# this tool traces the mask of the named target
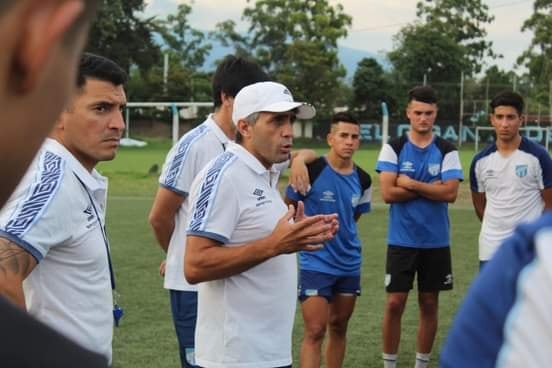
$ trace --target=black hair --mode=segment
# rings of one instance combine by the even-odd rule
[[[515,108],[518,113],[518,115],[522,115],[524,110],[524,101],[521,95],[515,92],[509,91],[504,91],[499,93],[491,100],[490,104],[491,113],[494,113],[495,108],[499,106],[509,106]]]
[[[350,113],[348,112],[341,112],[334,114],[331,119],[331,125],[336,124],[340,122],[351,123],[351,124],[360,125],[359,121]]]
[[[116,86],[122,85],[127,82],[128,77],[125,71],[117,64],[113,61],[105,57],[90,53],[84,53],[81,58],[81,59],[78,71],[77,83],[77,87],[80,88],[84,86],[87,79],[94,79],[109,82]]]
[[[230,97],[235,97],[240,90],[245,86],[259,82],[270,81],[269,77],[256,62],[232,55],[227,55],[218,66],[212,80],[213,100],[215,108],[222,106],[221,92]]]
[[[416,86],[408,91],[408,102],[415,101],[421,102],[429,104],[436,104],[438,101],[437,93],[431,86],[427,85],[425,86]]]

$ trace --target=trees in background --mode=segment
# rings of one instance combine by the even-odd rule
[[[552,0],[535,0],[533,7],[534,11],[530,18],[525,21],[521,31],[532,31],[533,38],[527,50],[518,58],[518,64],[527,67],[527,74],[526,76],[536,92],[538,103],[548,105],[550,100],[552,100],[552,66]]]
[[[216,37],[226,45],[233,46],[238,54],[252,56],[277,80],[290,88],[293,92],[296,99],[312,102],[322,114],[328,114],[336,104],[336,95],[342,95],[341,83],[346,73],[337,56],[337,41],[347,35],[347,29],[351,24],[351,17],[345,13],[341,4],[331,5],[328,0],[260,0],[246,7],[242,18],[249,22],[248,32],[243,36],[235,30],[235,23],[230,21],[219,24],[217,28]]]
[[[441,97],[441,117],[458,120],[460,93],[460,74],[465,76],[464,91],[465,109],[483,118],[487,100],[501,90],[517,88],[527,98],[528,103],[544,113],[551,100],[552,60],[552,0],[535,0],[533,14],[524,24],[522,30],[535,33],[531,45],[519,58],[518,64],[527,68],[527,73],[500,70],[497,66],[486,67],[485,63],[497,57],[486,37],[485,27],[494,20],[487,5],[481,0],[417,0],[417,19],[399,30],[395,36],[393,50],[387,54],[389,64],[382,66],[372,57],[361,60],[351,81],[345,81],[345,70],[338,58],[338,41],[346,37],[352,18],[344,12],[343,6],[329,0],[249,0],[241,18],[249,25],[246,32],[238,32],[234,21],[228,20],[218,24],[215,31],[208,33],[195,29],[190,24],[192,5],[181,3],[175,12],[161,19],[144,17],[145,0],[104,0],[102,9],[91,30],[88,50],[113,58],[129,71],[131,78],[127,89],[131,100],[154,101],[211,101],[210,80],[212,70],[206,70],[204,64],[215,40],[224,46],[233,48],[236,54],[254,58],[277,80],[289,86],[296,99],[311,102],[318,108],[320,120],[325,121],[335,106],[352,108],[363,118],[378,119],[381,112],[380,102],[386,101],[395,118],[402,117],[408,88],[425,81],[435,86]],[[168,76],[166,84],[163,78],[163,55],[168,55]]]
[[[160,60],[160,46],[154,41],[154,18],[143,18],[138,15],[145,8],[144,0],[104,0],[95,21],[92,25],[90,32],[87,50],[113,59],[127,71],[131,70],[131,66],[136,66],[143,71],[147,71]]]

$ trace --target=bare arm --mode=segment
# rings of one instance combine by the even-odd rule
[[[166,252],[168,250],[170,239],[174,230],[175,224],[175,217],[178,210],[185,200],[184,197],[168,189],[161,187],[159,187],[156,197],[149,215],[149,221],[152,227],[157,240],[162,249]]]
[[[187,236],[185,259],[185,276],[188,282],[195,283],[220,279],[232,276],[243,272],[277,255],[296,252],[302,250],[315,250],[320,248],[320,244],[332,238],[337,230],[337,215],[320,215],[309,217],[304,217],[298,213],[296,217],[298,221],[294,223],[288,223],[295,215],[295,210],[291,205],[289,210],[278,222],[275,229],[268,237],[239,246],[225,247],[218,242],[209,238],[194,236]]]
[[[380,188],[383,199],[385,203],[404,202],[417,198],[418,194],[414,192],[404,188],[397,185],[397,180],[398,174],[391,172],[380,172],[379,176],[380,184]]]
[[[486,197],[485,193],[475,192],[471,192],[473,206],[477,215],[481,222],[483,219],[484,213],[486,205]]]
[[[310,180],[308,172],[306,165],[314,161],[317,157],[316,152],[312,150],[308,149],[304,149],[292,152],[290,160],[291,160],[290,166],[289,183],[293,189],[304,195],[308,192],[310,185]]]
[[[453,203],[456,199],[459,186],[459,180],[454,179],[443,182],[439,182],[427,183],[415,180],[405,175],[400,175],[397,179],[397,185],[403,188],[411,191],[430,200]]]
[[[35,258],[29,253],[16,244],[4,238],[0,238],[0,294],[6,297],[19,306],[25,309],[25,300],[22,285],[23,280],[27,277],[37,264]]]
[[[548,210],[552,209],[552,188],[548,188],[541,191],[544,202],[545,208],[544,206],[544,210]]]

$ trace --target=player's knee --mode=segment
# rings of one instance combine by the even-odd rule
[[[434,316],[437,314],[438,310],[438,301],[437,299],[427,298],[421,298],[419,301],[420,312],[422,315],[429,316]]]
[[[330,318],[329,324],[329,328],[332,334],[336,335],[340,335],[342,336],[346,335],[348,324],[348,318],[338,317],[333,317],[335,318]]]
[[[389,298],[386,303],[386,312],[391,315],[394,316],[401,316],[404,310],[406,300],[405,300],[401,298]]]
[[[326,326],[325,324],[316,322],[317,323],[311,323],[305,324],[305,339],[313,343],[320,343],[323,341],[326,331]]]

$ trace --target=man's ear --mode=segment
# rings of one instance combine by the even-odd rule
[[[220,95],[222,103],[223,106],[231,108],[233,107],[234,99],[234,97],[227,95],[223,92],[221,92]]]
[[[82,0],[32,0],[25,11],[23,24],[16,48],[16,58],[17,68],[21,75],[21,90],[25,92],[33,89],[44,71],[46,66],[51,60],[53,53],[58,52],[66,33],[77,20],[84,9],[84,4]]]
[[[246,121],[242,119],[238,121],[237,127],[236,127],[238,132],[244,137],[249,137],[250,135],[250,131],[251,125]]]

